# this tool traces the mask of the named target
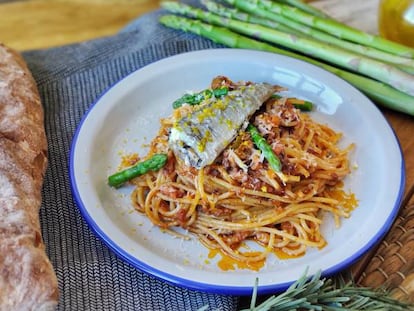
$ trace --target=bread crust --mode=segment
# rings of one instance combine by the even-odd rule
[[[56,275],[47,255],[42,238],[39,217],[39,211],[41,203],[41,191],[47,163],[47,144],[44,126],[43,110],[36,84],[29,70],[20,54],[0,43],[0,310],[54,310],[58,302],[58,285]]]

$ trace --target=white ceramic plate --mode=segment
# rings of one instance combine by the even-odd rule
[[[404,163],[399,145],[391,128],[373,103],[352,86],[335,76],[312,65],[283,56],[263,52],[233,49],[217,49],[187,53],[164,59],[136,71],[109,89],[92,107],[84,117],[74,138],[71,152],[70,171],[73,193],[83,215],[90,226],[119,256],[139,269],[180,286],[210,292],[240,295],[250,295],[257,276],[259,280],[259,293],[269,293],[283,290],[303,274],[307,267],[309,276],[321,270],[324,276],[329,276],[349,266],[380,240],[390,227],[398,211],[404,187]],[[329,245],[320,250],[310,248],[304,257],[280,261],[271,255],[264,267],[258,272],[247,270],[221,271],[214,259],[208,259],[208,250],[196,240],[184,241],[161,232],[157,227],[152,226],[148,219],[133,210],[129,198],[130,188],[112,189],[107,185],[107,177],[117,169],[122,155],[137,152],[142,156],[146,154],[145,145],[155,136],[159,127],[159,118],[169,115],[172,110],[171,103],[186,91],[204,89],[216,75],[225,75],[234,80],[266,81],[288,87],[293,94],[310,100],[317,104],[317,110],[311,113],[316,120],[326,123],[344,134],[343,144],[356,143],[356,148],[352,155],[352,165],[356,167],[345,181],[345,188],[355,193],[359,201],[359,205],[350,218],[343,221],[340,229],[335,229],[333,223],[329,221],[322,227]]]

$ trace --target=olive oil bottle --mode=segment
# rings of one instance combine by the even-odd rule
[[[414,47],[414,0],[381,0],[379,10],[379,29],[380,35],[390,40]]]

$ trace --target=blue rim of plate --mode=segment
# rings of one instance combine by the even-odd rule
[[[102,98],[115,86],[136,72],[136,70],[115,83],[107,89],[100,95],[86,112],[82,118],[74,134],[70,150],[69,167],[70,186],[76,203],[83,217],[90,228],[94,233],[100,239],[116,254],[126,262],[143,272],[174,285],[193,290],[217,294],[227,294],[241,296],[251,295],[254,287],[254,283],[250,286],[223,286],[194,281],[179,277],[155,268],[139,260],[117,245],[100,227],[91,216],[83,202],[76,182],[74,164],[74,156],[80,132],[89,115]],[[406,176],[405,171],[405,162],[401,146],[395,133],[388,121],[384,118],[387,124],[391,130],[398,146],[401,159],[401,174],[399,190],[393,207],[380,230],[362,247],[358,251],[348,258],[327,269],[321,270],[321,278],[330,277],[349,267],[356,262],[367,252],[379,243],[390,229],[399,212],[404,193]],[[286,290],[293,282],[285,282],[272,285],[258,285],[257,289],[257,293],[262,295],[279,293]],[[178,56],[174,55],[147,65],[137,71],[152,65]],[[202,50],[183,53],[180,57],[184,54],[191,54],[204,51]],[[222,50],[230,50],[228,49],[211,49],[207,51]],[[363,96],[363,94],[352,86],[352,87]],[[313,275],[307,275],[309,279]],[[341,79],[345,83],[349,84],[348,82]],[[316,66],[319,70],[324,70]],[[291,57],[284,56],[286,59]]]

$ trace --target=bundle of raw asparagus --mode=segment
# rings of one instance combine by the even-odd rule
[[[225,0],[221,3],[210,0],[200,0],[204,9],[177,2],[163,2],[162,7],[175,14],[162,16],[159,21],[166,26],[197,34],[229,47],[263,50],[285,55],[311,63],[335,74],[352,84],[379,105],[414,116],[414,49],[356,29],[339,22],[307,3],[299,0]]]

